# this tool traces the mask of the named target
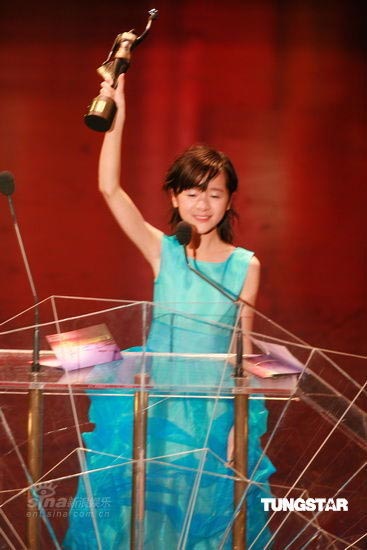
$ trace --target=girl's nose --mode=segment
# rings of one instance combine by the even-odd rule
[[[201,209],[207,209],[209,206],[209,201],[206,193],[204,192],[203,192],[199,195],[197,203],[197,207]]]

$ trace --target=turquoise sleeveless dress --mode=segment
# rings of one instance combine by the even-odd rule
[[[200,398],[179,396],[166,398],[150,398],[147,440],[147,457],[152,460],[147,466],[144,549],[154,550],[158,548],[198,550],[231,549],[231,532],[227,527],[233,517],[233,472],[226,464],[228,435],[233,423],[233,399]],[[133,401],[125,396],[99,396],[90,390],[89,420],[95,424],[94,431],[83,434],[85,446],[92,451],[86,454],[86,468],[93,471],[88,476],[88,484],[81,477],[69,516],[69,526],[62,548],[69,550],[115,550],[128,549],[130,542],[132,427]],[[154,284],[154,312],[147,343],[148,350],[156,352],[185,353],[228,353],[237,314],[237,306],[187,267],[183,248],[174,236],[163,236],[160,272]],[[262,452],[260,438],[267,430],[267,411],[262,399],[249,400],[249,446],[248,450],[249,476],[256,465],[255,481],[262,486],[251,485],[247,495],[247,547],[255,540],[252,550],[263,550],[272,535],[264,525],[268,518],[259,499],[271,496],[268,479],[275,469],[266,455],[258,462]],[[236,299],[241,292],[253,253],[242,248],[236,248],[225,262],[215,263],[189,260],[192,265],[221,286]],[[152,378],[158,384],[165,371],[164,359],[154,359],[151,369]],[[204,383],[208,373],[204,366],[197,369],[198,379]],[[94,497],[93,514],[88,497],[88,485]]]

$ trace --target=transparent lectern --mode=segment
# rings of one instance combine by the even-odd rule
[[[35,327],[33,307],[0,325],[0,388],[1,419],[0,548],[76,548],[69,530],[77,531],[81,547],[105,549],[109,533],[113,533],[109,548],[203,548],[284,549],[365,548],[366,468],[366,358],[313,348],[258,312],[252,333],[253,355],[244,376],[239,379],[235,370],[236,353],[172,353],[151,348],[152,319],[167,326],[165,349],[169,340],[185,336],[185,316],[176,312],[174,305],[69,297],[52,297],[37,304],[41,324]],[[40,372],[32,372],[34,333],[37,329],[40,343]],[[192,338],[200,338],[211,332],[211,320],[190,318],[199,325]],[[265,404],[269,413],[266,433],[256,427],[251,416],[267,416]],[[253,366],[260,369],[281,365],[285,370],[269,372],[266,378],[255,375]],[[232,424],[235,428],[234,451],[223,453]],[[238,328],[221,323],[219,332],[235,334]],[[342,499],[344,509],[336,510],[337,499]],[[360,373],[361,380],[351,376],[349,372]],[[255,437],[259,443],[254,452]]]

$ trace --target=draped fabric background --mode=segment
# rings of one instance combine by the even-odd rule
[[[285,327],[315,345],[362,353],[365,349],[366,299],[366,35],[362,32],[366,15],[365,2],[260,1],[156,0],[160,15],[145,43],[134,52],[127,85],[128,119],[124,141],[123,174],[126,188],[150,222],[168,231],[169,204],[160,187],[166,170],[176,155],[193,142],[206,142],[228,153],[238,170],[241,188],[235,203],[240,216],[236,243],[257,251],[263,270],[259,309]],[[139,35],[145,27],[149,3],[142,0],[36,3],[14,1],[2,3],[0,25],[0,133],[0,170],[11,170],[16,177],[15,206],[40,298],[55,294],[134,299],[151,299],[151,269],[118,228],[97,191],[96,174],[101,135],[84,127],[83,115],[90,100],[98,93],[100,79],[94,70],[105,59],[117,33],[135,28]],[[33,304],[19,252],[5,197],[0,196],[0,321]]]

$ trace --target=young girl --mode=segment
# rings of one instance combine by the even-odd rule
[[[205,146],[193,146],[178,157],[166,175],[165,187],[173,206],[172,227],[182,220],[194,227],[194,237],[186,248],[186,252],[175,236],[168,236],[145,221],[141,213],[120,185],[121,140],[125,117],[124,78],[122,74],[115,91],[107,80],[102,85],[101,93],[115,100],[118,108],[113,129],[105,135],[99,163],[99,188],[119,225],[140,250],[151,266],[154,278],[154,313],[147,343],[148,349],[155,352],[194,353],[227,353],[231,343],[232,331],[238,311],[235,301],[240,297],[248,304],[254,305],[259,285],[260,265],[253,253],[233,245],[232,223],[234,215],[232,199],[237,187],[237,176],[230,160],[222,153]],[[233,482],[227,478],[235,475],[226,465],[228,436],[233,422],[233,404],[231,399],[172,398],[164,400],[153,400],[149,411],[147,445],[148,458],[174,456],[174,465],[185,469],[164,468],[159,471],[152,464],[148,472],[146,493],[145,548],[185,548],[199,550],[231,547],[231,537],[223,538],[228,524],[233,516]],[[111,456],[131,458],[132,402],[97,398],[91,395],[90,420],[96,424],[95,431],[83,435],[89,449]],[[98,535],[103,549],[127,548],[129,543],[130,477],[114,470],[107,470],[90,476],[94,496],[110,496],[114,504],[110,517],[98,524]],[[269,460],[264,456],[255,476],[255,481],[263,483],[264,492],[252,485],[247,498],[247,543],[252,542],[267,521],[259,498],[265,497],[268,477],[274,470]],[[250,402],[250,423],[249,470],[253,469],[262,453],[259,439],[266,430],[267,411],[261,401]],[[91,521],[72,512],[70,516],[70,526],[63,548],[98,548]],[[203,447],[211,449],[204,467],[215,474],[203,476],[186,533],[184,527],[200,458]],[[187,262],[223,288],[232,300],[224,296],[189,268]],[[242,308],[242,327],[245,332],[251,330],[253,313],[251,307]],[[109,463],[100,454],[89,460],[88,469],[104,468]],[[270,532],[265,528],[252,548],[263,549],[270,537]],[[80,482],[77,495],[83,496],[84,487]]]

